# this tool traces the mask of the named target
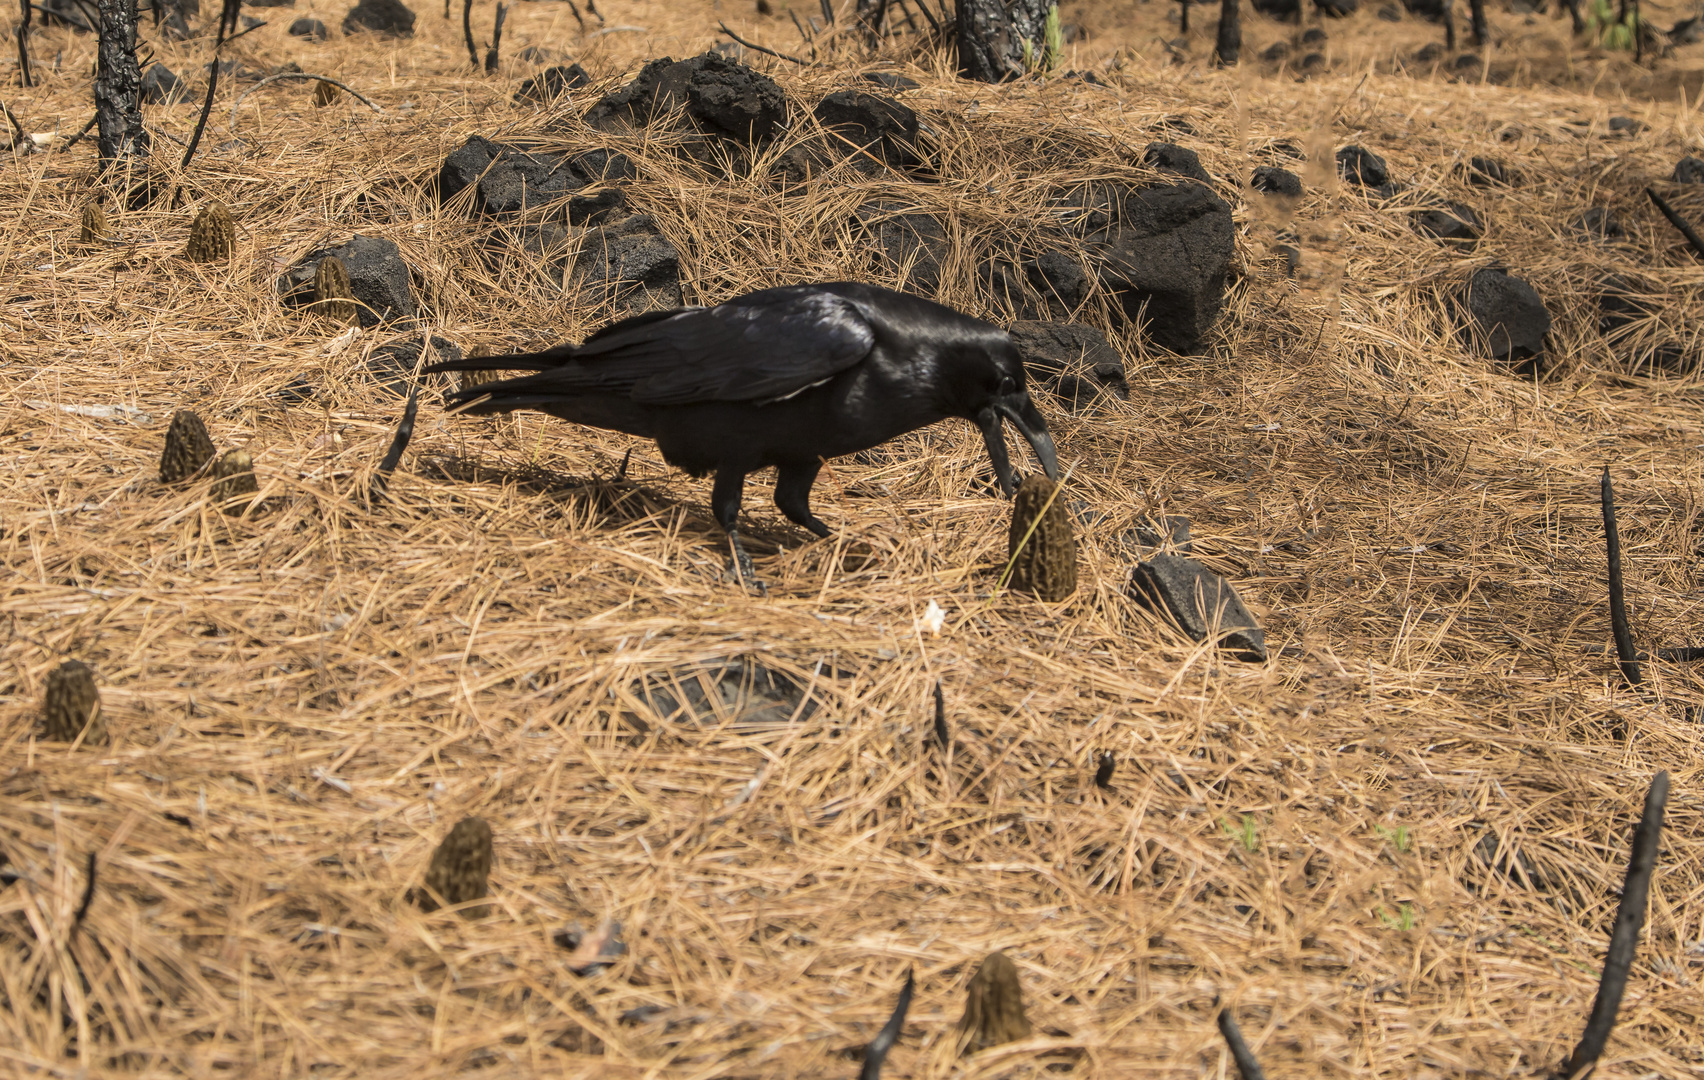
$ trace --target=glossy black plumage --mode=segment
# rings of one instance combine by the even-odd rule
[[[534,408],[568,420],[655,439],[665,461],[696,476],[715,474],[712,509],[739,556],[737,518],[745,475],[764,467],[777,467],[775,503],[789,519],[823,537],[830,531],[809,509],[809,493],[824,460],[862,450],[939,420],[960,416],[979,424],[1003,491],[1011,493],[1013,480],[1000,423],[1009,418],[1031,444],[1049,477],[1058,477],[1049,430],[1027,394],[1022,360],[1009,336],[999,328],[922,298],[860,283],[832,283],[764,289],[712,307],[648,313],[607,326],[577,346],[560,346],[540,353],[471,358],[433,366],[425,370],[533,370],[536,374],[468,387],[449,396],[450,404],[472,414]]]

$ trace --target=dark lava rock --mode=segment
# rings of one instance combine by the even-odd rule
[[[1391,182],[1387,164],[1383,158],[1357,145],[1348,145],[1339,150],[1336,155],[1339,174],[1349,183],[1372,188],[1383,188]]]
[[[879,86],[892,92],[901,92],[919,88],[920,83],[907,77],[887,72],[869,72],[863,74],[862,78],[866,81]]]
[[[1212,178],[1201,164],[1198,156],[1195,152],[1169,142],[1150,142],[1144,150],[1143,163],[1159,170],[1182,175],[1208,184],[1212,183]]]
[[[1609,119],[1608,127],[1611,132],[1620,133],[1628,135],[1635,135],[1645,130],[1645,125],[1639,120],[1624,116],[1614,116]]]
[[[297,375],[274,396],[280,404],[287,406],[296,406],[312,402],[317,397],[317,390],[307,375]]]
[[[358,4],[348,12],[342,26],[343,33],[347,35],[367,31],[395,37],[412,37],[416,14],[398,0],[359,0]]]
[[[621,154],[603,150],[591,150],[573,154],[530,152],[474,136],[446,157],[435,182],[439,203],[446,202],[476,183],[475,211],[487,215],[503,215],[557,201],[588,186],[630,179],[637,175],[631,161]]]
[[[243,6],[252,7],[293,7],[296,0],[242,0]]]
[[[770,669],[748,656],[736,659],[658,673],[646,678],[635,689],[635,695],[648,709],[656,721],[664,724],[683,723],[699,726],[723,725],[771,725],[806,720],[814,715],[822,703],[817,691],[809,691],[785,674]],[[629,717],[645,724],[648,731],[647,718]]]
[[[1599,331],[1604,334],[1610,334],[1631,324],[1651,317],[1652,312],[1646,301],[1638,295],[1629,281],[1619,275],[1609,275],[1600,280],[1599,284],[1601,289]]]
[[[1413,58],[1417,63],[1430,64],[1442,58],[1446,51],[1443,45],[1433,42],[1422,47],[1414,53]]]
[[[1025,263],[1025,272],[1028,282],[1040,295],[1049,308],[1063,313],[1077,310],[1087,299],[1093,285],[1093,278],[1090,271],[1075,253],[1057,250],[1044,251]]]
[[[305,38],[317,42],[322,42],[328,39],[329,32],[325,24],[318,19],[305,17],[293,21],[287,31],[290,36]]]
[[[319,262],[327,256],[336,256],[346,268],[357,305],[358,320],[364,328],[389,321],[413,318],[417,312],[410,272],[395,244],[387,239],[356,234],[342,247],[315,250],[293,265],[278,282],[278,292],[288,306],[300,306],[312,300],[313,281]]]
[[[1358,10],[1359,4],[1358,0],[1315,0],[1315,8],[1326,16],[1333,18],[1342,18],[1353,14]]]
[[[1510,174],[1503,164],[1494,159],[1476,156],[1470,159],[1467,170],[1467,178],[1470,183],[1481,186],[1493,184],[1506,185],[1510,183]]]
[[[1704,39],[1704,17],[1694,17],[1676,22],[1669,33],[1670,43],[1674,45],[1680,45],[1693,44]]]
[[[1445,0],[1402,0],[1403,6],[1409,14],[1433,22],[1441,22],[1445,13]]]
[[[931,292],[939,285],[942,267],[950,252],[950,244],[940,220],[933,215],[917,211],[908,204],[885,200],[876,200],[860,206],[854,215],[858,230],[872,241],[891,275],[902,275],[900,287],[908,291]]]
[[[1236,650],[1241,658],[1260,663],[1267,659],[1264,634],[1230,583],[1195,560],[1179,556],[1159,554],[1135,566],[1128,591],[1134,601],[1167,617],[1194,641],[1207,641],[1211,631],[1216,629],[1223,646]]]
[[[1327,62],[1323,54],[1316,52],[1310,52],[1300,58],[1296,65],[1299,70],[1308,71],[1324,67]]]
[[[1300,0],[1251,0],[1251,5],[1255,11],[1276,19],[1300,18]]]
[[[1543,302],[1530,284],[1499,269],[1480,269],[1470,280],[1464,292],[1465,307],[1474,329],[1483,340],[1492,359],[1520,364],[1542,355],[1545,337],[1551,328],[1551,317]]]
[[[366,363],[367,374],[389,393],[399,397],[406,396],[423,348],[421,336],[415,334],[386,343],[373,351]],[[435,335],[429,339],[433,354],[426,363],[441,363],[463,359],[463,353],[459,346]],[[435,382],[446,378],[441,373],[423,377]]]
[[[515,53],[516,58],[523,62],[531,64],[541,64],[548,63],[558,55],[553,51],[536,45],[527,45]]]
[[[1469,862],[1463,867],[1464,883],[1476,893],[1490,892],[1488,878],[1494,874],[1521,888],[1538,891],[1550,891],[1554,884],[1548,874],[1519,848],[1512,843],[1503,843],[1494,831],[1487,830],[1473,848]]]
[[[1197,182],[1139,189],[1116,184],[1089,184],[1068,200],[1062,200],[1083,238],[1101,284],[1129,320],[1142,320],[1144,331],[1157,343],[1178,353],[1194,352],[1216,319],[1222,305],[1226,276],[1234,254],[1232,214],[1229,205]]]
[[[824,129],[827,137],[809,139],[782,155],[777,171],[788,183],[805,183],[815,174],[844,161],[866,175],[884,175],[889,168],[904,171],[917,170],[924,164],[916,146],[921,126],[914,111],[894,100],[858,90],[847,90],[828,94],[814,109],[814,117]]]
[[[189,91],[176,74],[162,64],[153,63],[143,75],[141,86],[143,102],[149,104],[176,104],[188,99]]]
[[[1259,166],[1254,170],[1250,185],[1256,190],[1270,194],[1299,199],[1303,193],[1303,187],[1300,179],[1294,172],[1274,166]]]
[[[514,96],[514,104],[528,103],[549,103],[572,89],[590,86],[593,81],[578,63],[572,65],[551,67],[525,81]]]
[[[596,304],[613,306],[619,312],[636,312],[682,306],[679,250],[661,233],[651,215],[633,215],[619,222],[588,231],[572,271],[572,278],[586,290],[589,301]]]
[[[1403,9],[1395,4],[1384,4],[1377,11],[1377,18],[1383,21],[1392,22],[1401,22],[1403,17]]]
[[[1479,240],[1481,224],[1471,208],[1459,203],[1451,203],[1445,208],[1433,208],[1420,211],[1413,215],[1413,224],[1417,231],[1442,240],[1463,242]]]
[[[568,205],[568,220],[570,225],[591,227],[606,224],[625,215],[627,211],[625,192],[619,187],[607,187],[592,194],[571,196]]]
[[[785,97],[777,84],[763,74],[711,51],[679,63],[667,57],[649,62],[632,82],[600,99],[585,115],[586,123],[599,130],[618,131],[642,128],[684,105],[686,116],[705,134],[757,146],[770,140],[784,127],[788,115]]]
[[[1450,66],[1455,70],[1459,72],[1476,70],[1482,67],[1484,62],[1479,56],[1469,53],[1465,53],[1457,56]]]
[[[1007,330],[1017,345],[1031,379],[1081,408],[1103,393],[1128,401],[1129,393],[1122,359],[1104,333],[1092,327],[1077,323],[1042,321],[1018,321]]]
[[[1625,235],[1624,230],[1611,210],[1605,207],[1590,207],[1569,221],[1569,229],[1578,239],[1599,242],[1609,242],[1623,239]]]
[[[1328,40],[1328,34],[1322,29],[1316,27],[1309,29],[1302,34],[1301,39],[1302,43],[1308,45],[1316,45],[1324,43]]]
[[[1278,41],[1273,44],[1263,51],[1260,55],[1263,60],[1276,63],[1285,60],[1291,54],[1291,45],[1285,41]]]
[[[1704,161],[1694,156],[1685,156],[1677,163],[1671,177],[1672,181],[1676,183],[1704,183]]]

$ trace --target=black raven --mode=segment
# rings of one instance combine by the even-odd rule
[[[468,386],[449,395],[448,404],[472,415],[535,408],[567,420],[655,439],[664,460],[698,478],[713,472],[712,513],[731,541],[737,571],[753,581],[750,561],[739,542],[737,520],[746,475],[763,467],[777,467],[774,503],[790,520],[823,537],[831,530],[809,510],[809,493],[825,459],[860,451],[939,420],[960,416],[979,425],[1002,491],[1009,496],[1014,486],[1000,419],[1009,418],[1030,443],[1047,476],[1058,478],[1057,458],[1047,426],[1025,389],[1025,370],[1013,340],[1000,328],[919,297],[856,282],[771,287],[710,307],[690,307],[631,316],[596,332],[579,346],[563,345],[538,353],[468,358],[434,365],[424,370],[532,370],[538,374]]]

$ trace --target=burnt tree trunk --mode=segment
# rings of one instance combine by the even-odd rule
[[[96,0],[99,19],[98,65],[94,88],[98,134],[99,159],[103,170],[114,164],[147,157],[149,141],[140,112],[141,73],[136,57],[137,23],[137,0]]]
[[[1189,32],[1189,0],[1179,0],[1180,6],[1180,32],[1186,36]]]
[[[1487,43],[1488,35],[1484,5],[1484,0],[1470,0],[1470,8],[1471,26],[1475,46],[1482,47]]]
[[[1011,0],[1010,4],[998,0],[956,0],[956,19],[959,75],[964,78],[985,82],[1003,82],[1023,74],[1024,43],[1028,41],[1035,56],[1039,57],[1045,49],[1045,22],[1052,0]]]
[[[1585,31],[1585,22],[1580,12],[1578,0],[1562,0],[1563,7],[1570,16],[1572,31],[1577,36]]]
[[[33,87],[27,41],[30,31],[32,10],[31,0],[21,0],[21,19],[16,32],[18,54],[22,86],[26,88]]]
[[[1240,0],[1222,0],[1220,17],[1217,33],[1215,51],[1219,64],[1226,66],[1235,65],[1239,59],[1241,43],[1240,14]]]

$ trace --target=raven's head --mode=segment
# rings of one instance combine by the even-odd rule
[[[1006,447],[1001,418],[1010,420],[1031,446],[1045,474],[1056,481],[1059,477],[1056,451],[1046,423],[1027,392],[1025,370],[1020,353],[1008,335],[1000,331],[959,354],[950,365],[952,380],[958,393],[960,414],[978,424],[1003,493],[1009,497],[1014,489],[1014,478]]]

